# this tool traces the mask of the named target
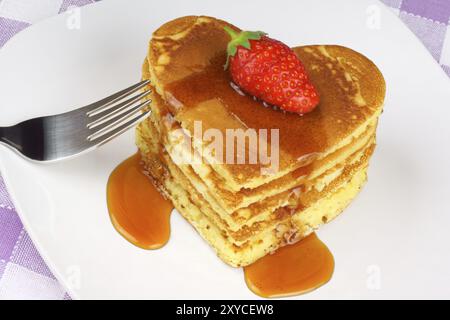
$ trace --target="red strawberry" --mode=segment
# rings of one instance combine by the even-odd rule
[[[304,114],[313,110],[319,104],[319,97],[314,87],[309,80],[303,65],[291,48],[279,41],[269,38],[262,32],[256,32],[244,31],[239,33],[228,27],[224,27],[232,38],[228,45],[228,57],[225,69],[229,66],[233,81],[244,91],[270,104],[277,106],[286,111]]]

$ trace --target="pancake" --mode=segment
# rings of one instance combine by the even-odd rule
[[[317,201],[311,201],[310,204],[294,210],[285,207],[281,211],[288,210],[288,216],[279,211],[279,216],[275,216],[277,223],[270,228],[259,225],[262,231],[257,234],[248,235],[248,241],[240,242],[235,241],[209,217],[205,213],[208,209],[208,205],[179,169],[170,160],[160,148],[150,139],[145,139],[145,145],[139,145],[141,150],[145,166],[155,185],[165,197],[171,200],[175,207],[192,225],[204,240],[208,242],[222,260],[233,267],[239,267],[248,265],[267,254],[271,253],[281,246],[291,244],[305,237],[321,225],[334,219],[346,207],[359,191],[366,180],[367,159],[348,169],[347,173],[338,181],[321,195],[316,197]],[[143,130],[142,124],[137,131]]]
[[[361,133],[370,120],[374,120],[379,115],[384,98],[385,88],[383,77],[375,65],[364,56],[350,49],[339,46],[312,46],[300,47],[293,49],[302,61],[321,98],[320,106],[306,117],[280,112],[271,108],[261,108],[261,103],[237,94],[230,85],[231,77],[222,69],[226,59],[225,50],[229,37],[223,29],[226,25],[239,30],[226,22],[208,17],[183,17],[167,23],[156,31],[150,43],[148,57],[150,78],[158,93],[169,105],[176,120],[191,133],[193,120],[202,120],[204,124],[211,122],[211,115],[220,115],[220,120],[214,127],[221,130],[228,128],[280,129],[280,161],[279,170],[274,174],[261,177],[260,165],[238,164],[211,166],[224,181],[224,187],[237,191],[243,188],[254,188],[284,175],[293,168],[302,166],[346,144],[353,134]]]
[[[240,30],[226,22],[210,17],[189,16],[170,21],[154,32],[142,70],[144,79],[150,79],[153,91],[150,117],[140,124],[136,131],[136,141],[145,167],[153,182],[212,247],[223,261],[233,266],[245,266],[282,246],[300,240],[324,223],[332,220],[350,203],[365,182],[368,164],[376,143],[376,129],[385,94],[385,83],[377,67],[366,57],[348,48],[331,45],[319,45],[296,47],[292,49],[302,61],[321,98],[319,106],[312,112],[301,116],[280,111],[240,92],[232,83],[228,72],[223,69],[229,37],[222,27],[227,26]],[[262,152],[250,143],[252,136],[245,136],[243,155],[233,149],[232,163],[217,160],[217,153],[206,152],[209,143],[197,132],[199,122],[204,133],[211,129],[225,137],[230,130],[254,133],[259,142],[265,129],[269,134],[264,151],[274,161],[273,155],[278,155],[276,166],[262,161],[248,163],[251,156]],[[271,135],[273,128],[279,131],[278,146]],[[224,143],[218,153],[230,152]]]

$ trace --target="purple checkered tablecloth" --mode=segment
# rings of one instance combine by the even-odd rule
[[[22,224],[7,193],[0,175],[0,300],[5,299],[71,299],[54,277],[37,251]],[[382,0],[420,39],[449,76],[450,75],[450,0]],[[96,2],[92,0],[0,0],[0,48],[13,36],[30,25],[45,18],[64,12],[72,6],[81,6]]]

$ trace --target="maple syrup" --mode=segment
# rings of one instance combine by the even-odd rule
[[[268,298],[279,297],[303,294],[311,291],[323,285],[329,281],[334,271],[334,259],[332,254],[323,242],[319,239],[315,233],[314,233],[294,244],[285,246],[279,249],[272,254],[267,255],[248,266],[244,267],[245,280],[250,290],[260,296]]]
[[[170,237],[170,216],[173,209],[171,202],[165,199],[154,186],[148,176],[144,174],[141,164],[141,159],[138,153],[123,162],[114,170],[110,176],[107,187],[107,202],[111,220],[116,230],[127,240],[135,245],[144,249],[158,249],[164,246],[168,241]]]
[[[337,74],[333,75],[325,70],[321,73],[308,72],[320,95],[322,101],[317,108],[306,116],[284,112],[276,108],[264,106],[262,102],[247,95],[241,95],[233,89],[231,75],[222,68],[227,58],[225,53],[213,57],[208,64],[199,72],[195,72],[183,79],[172,82],[165,87],[165,91],[176,100],[177,107],[172,103],[168,103],[171,112],[180,122],[191,120],[192,110],[206,101],[218,101],[214,104],[210,104],[206,123],[210,122],[212,118],[216,117],[221,108],[225,108],[228,118],[237,120],[248,128],[257,129],[279,129],[280,150],[285,151],[294,159],[315,153],[324,151],[340,142],[348,133],[354,131],[366,117],[362,108],[349,102],[350,97],[339,90],[336,82],[345,78],[343,71],[339,69]],[[307,67],[315,63],[322,63],[299,48],[295,50]],[[220,119],[226,124],[229,120],[221,114]],[[350,115],[359,120],[350,121]]]

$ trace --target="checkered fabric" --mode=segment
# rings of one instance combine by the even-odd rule
[[[22,224],[7,193],[0,175],[0,299],[71,299],[54,277],[37,251]],[[418,37],[428,49],[434,58],[450,77],[450,0],[382,0]],[[81,6],[96,2],[92,0],[0,0],[0,48],[13,36],[30,25],[45,18],[64,12],[72,6]]]

